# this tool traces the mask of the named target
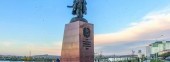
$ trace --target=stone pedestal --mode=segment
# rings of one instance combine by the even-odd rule
[[[79,21],[75,21],[77,22],[73,22],[65,25],[65,28],[63,41],[61,55],[61,62],[94,62],[94,37],[93,24],[92,24],[85,22]]]

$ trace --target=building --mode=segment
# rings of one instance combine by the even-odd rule
[[[170,49],[170,41],[158,41],[156,42],[151,44],[150,46],[151,50],[151,54],[154,54],[160,52],[164,50],[166,50]]]
[[[170,41],[166,41],[165,47],[166,49],[170,49]]]
[[[146,47],[146,54],[145,54],[148,60],[149,58],[150,60],[151,50],[151,46],[150,48],[151,45],[147,46]]]
[[[160,53],[161,55],[161,53],[166,51],[170,49],[170,41],[158,41],[154,43],[153,43],[146,47],[146,56],[148,57],[152,57],[150,56],[156,55]]]

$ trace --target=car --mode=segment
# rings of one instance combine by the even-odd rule
[[[170,61],[170,56],[165,59],[169,61]]]

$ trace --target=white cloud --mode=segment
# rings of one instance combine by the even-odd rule
[[[167,35],[170,35],[170,11],[169,9],[167,10],[168,9],[160,11],[152,12],[143,17],[141,21],[139,22],[134,22],[130,24],[131,26],[127,28],[126,28],[123,30],[118,32],[103,34],[99,34],[95,35],[95,45],[103,45],[112,43],[116,43],[129,42],[136,41],[156,39],[160,37],[160,35],[166,35],[163,37],[170,38],[170,36]]]
[[[164,10],[152,12],[146,15],[142,18],[140,22],[134,22],[130,23],[130,27],[124,29],[118,32],[109,33],[103,34],[99,34],[95,35],[95,47],[101,47],[96,49],[99,51],[104,51],[104,54],[124,54],[122,53],[129,54],[127,53],[131,54],[131,50],[135,50],[137,51],[138,49],[142,49],[146,48],[143,46],[146,46],[150,44],[152,42],[158,40],[170,40],[170,9],[164,9]],[[165,36],[160,36],[163,35]]]

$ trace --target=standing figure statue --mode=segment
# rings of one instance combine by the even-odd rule
[[[68,6],[66,7],[73,8],[72,13],[72,14],[77,16],[79,18],[83,18],[84,13],[86,16],[87,11],[86,4],[87,6],[86,0],[74,0],[73,3],[73,5],[72,6]]]

